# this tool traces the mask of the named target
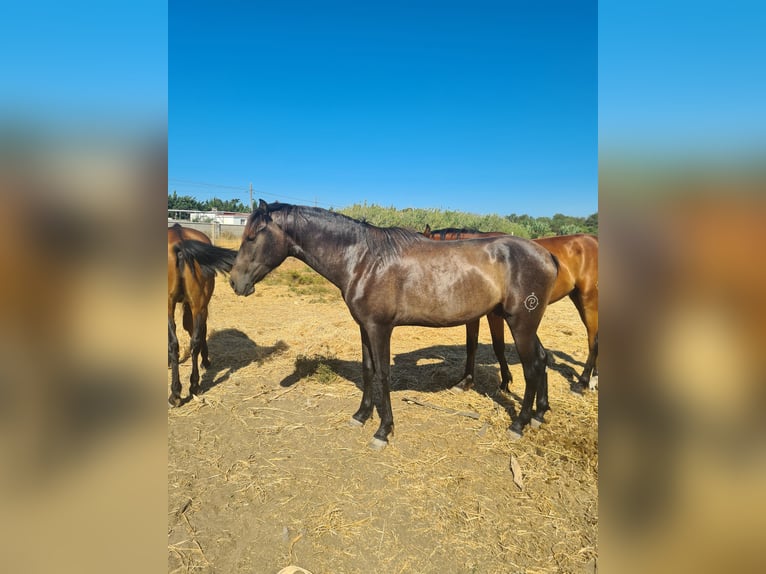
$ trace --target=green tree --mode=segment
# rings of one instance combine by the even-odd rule
[[[592,214],[585,219],[584,223],[584,227],[587,233],[598,234],[598,212]]]
[[[561,226],[558,232],[558,235],[571,235],[584,232],[581,226],[575,223],[568,223]]]
[[[213,210],[244,213],[249,211],[241,202],[240,200],[236,198],[228,200],[225,200],[215,197],[205,202],[205,210]]]
[[[530,222],[530,223],[527,227],[530,237],[534,239],[548,236],[552,234],[551,229],[550,221],[546,218],[537,218]]]
[[[174,190],[172,194],[168,194],[168,210],[202,210],[202,204],[194,198],[187,195],[179,196],[175,190]],[[178,219],[189,219],[189,214],[187,213],[179,212],[171,215]]]

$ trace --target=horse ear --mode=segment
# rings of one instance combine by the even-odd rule
[[[427,223],[424,231],[424,235],[430,235],[431,231],[430,225],[428,224]]]
[[[259,199],[258,211],[265,213],[268,211],[268,206],[266,202],[262,199]]]

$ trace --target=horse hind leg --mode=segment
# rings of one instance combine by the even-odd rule
[[[546,363],[546,352],[535,333],[541,317],[541,312],[538,317],[525,317],[520,314],[507,319],[523,368],[525,383],[525,391],[519,415],[512,423],[509,429],[510,434],[516,438],[522,437],[524,426],[532,421],[533,417],[532,407],[536,397],[536,411],[534,415],[535,422],[534,426],[538,426],[544,422],[544,413],[550,409],[548,401]]]
[[[547,367],[550,355],[545,349],[537,336],[535,336],[536,341],[535,346],[536,359],[543,362],[543,368],[542,375],[538,380],[538,384],[536,396],[536,410],[533,414],[530,423],[534,429],[545,423],[544,415],[550,408],[548,400],[548,386]]]
[[[209,353],[207,339],[207,324],[206,320],[202,323],[201,344],[201,365],[206,369],[210,367],[211,363],[209,357]]]
[[[578,311],[582,321],[586,328],[588,339],[588,356],[583,370],[572,388],[574,392],[581,393],[590,388],[592,384],[598,384],[592,379],[598,376],[597,364],[598,348],[598,322],[597,293],[588,292],[584,294],[577,289],[570,297]]]
[[[581,375],[578,381],[578,390],[582,392],[586,389],[592,390],[596,388],[598,383],[598,371],[597,367],[598,345],[598,333],[596,333],[590,348],[583,373]]]
[[[190,394],[195,395],[199,394],[201,390],[199,383],[200,379],[198,360],[206,330],[205,328],[207,316],[206,310],[203,309],[194,314],[193,328],[191,338],[191,348],[192,370],[190,378]]]
[[[169,404],[174,407],[180,406],[181,402],[181,386],[179,370],[179,345],[176,333],[176,327],[174,319],[170,316],[168,322],[168,356],[171,369],[171,393],[168,400]]]

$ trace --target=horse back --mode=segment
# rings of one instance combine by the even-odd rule
[[[208,301],[213,291],[214,281],[211,279],[203,279],[197,262],[192,262],[193,266],[185,265],[178,251],[178,247],[182,241],[193,240],[212,245],[211,241],[207,235],[194,229],[183,227],[177,223],[168,228],[168,288],[169,298],[180,301],[192,295],[192,298],[203,298]]]
[[[581,292],[590,292],[597,288],[598,274],[598,237],[588,234],[572,234],[574,235],[557,236],[535,239],[534,242],[542,246],[555,256],[559,262],[560,269],[555,288],[550,302],[555,302],[570,294],[573,290],[577,289]]]
[[[462,241],[424,241],[413,244],[395,259],[381,263],[358,275],[343,295],[354,317],[375,316],[382,322],[430,326],[452,326],[466,323],[499,308],[509,315],[519,312],[525,299],[538,297],[541,303],[546,304],[557,274],[556,263],[548,251],[526,239],[505,235],[500,237],[475,239]]]

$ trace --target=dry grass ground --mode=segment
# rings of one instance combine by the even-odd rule
[[[209,337],[211,368],[202,372],[204,394],[168,412],[168,572],[273,573],[292,563],[317,574],[388,573],[494,573],[595,572],[597,554],[598,392],[577,396],[569,391],[575,369],[580,371],[587,355],[585,329],[569,299],[549,307],[538,334],[558,363],[549,372],[550,403],[549,423],[514,442],[505,432],[523,394],[523,374],[512,344],[506,352],[514,379],[509,396],[498,392],[499,373],[491,348],[486,321],[482,324],[474,390],[457,396],[446,390],[461,377],[465,355],[465,329],[396,328],[392,340],[392,399],[397,432],[384,452],[373,452],[366,447],[378,424],[374,419],[358,430],[347,425],[361,398],[361,350],[358,331],[336,289],[292,258],[258,286],[250,298],[237,298],[221,276],[210,306]],[[521,467],[523,487],[515,484],[510,466],[512,456]],[[186,397],[190,370],[188,356],[180,369]],[[440,409],[477,413],[476,419]],[[182,349],[188,348],[188,336],[181,334]]]

